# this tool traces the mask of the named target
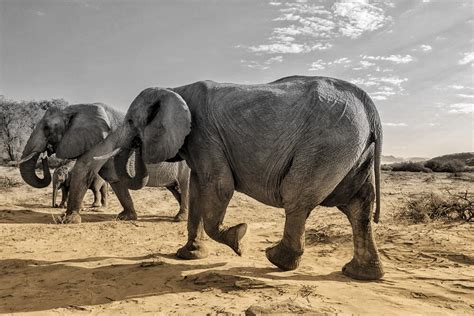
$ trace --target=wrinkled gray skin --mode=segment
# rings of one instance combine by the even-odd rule
[[[383,269],[373,237],[371,219],[375,197],[377,201],[375,219],[377,223],[380,209],[380,160],[382,132],[379,116],[374,104],[365,92],[350,83],[332,78],[292,76],[268,84],[252,85],[227,84],[205,81],[170,89],[150,88],[141,92],[131,104],[125,119],[127,127],[116,147],[127,148],[138,141],[144,163],[155,163],[169,159],[184,159],[191,169],[190,192],[190,206],[188,224],[188,242],[176,252],[178,257],[187,259],[204,258],[208,252],[201,238],[203,229],[215,241],[228,245],[238,254],[242,254],[242,240],[248,227],[245,223],[230,227],[223,225],[226,209],[235,189],[265,204],[285,209],[286,218],[282,241],[266,250],[267,259],[283,270],[297,269],[304,250],[305,222],[311,211],[318,205],[337,207],[348,217],[353,230],[354,258],[343,267],[343,273],[355,279],[380,279],[383,275]]]
[[[79,213],[82,207],[82,201],[87,190],[92,184],[98,173],[110,184],[121,204],[124,210],[117,217],[123,220],[136,220],[137,216],[128,188],[135,189],[144,185],[146,183],[138,183],[131,177],[120,182],[116,174],[113,159],[97,162],[92,160],[93,155],[85,155],[100,144],[107,135],[112,135],[121,125],[125,115],[103,104],[95,104],[81,104],[69,106],[62,110],[54,108],[47,110],[42,119],[38,122],[25,147],[22,156],[23,161],[20,165],[20,172],[25,182],[34,187],[41,188],[48,186],[52,182],[47,159],[42,159],[44,178],[38,177],[35,172],[35,167],[40,154],[46,151],[51,156],[54,152],[58,158],[67,159],[76,159],[84,157],[84,159],[76,161],[72,174],[64,223],[79,223],[81,219]],[[179,211],[175,217],[175,221],[185,220],[187,217],[188,201],[189,169],[184,162],[170,163],[165,162],[149,166],[149,186],[166,186],[173,194],[180,205]],[[140,176],[140,168],[136,168],[137,175]],[[86,161],[88,156],[91,161]]]
[[[69,191],[71,179],[72,170],[75,164],[75,161],[70,161],[55,169],[52,180],[53,184],[52,207],[66,207],[67,203],[67,199]],[[94,201],[91,207],[106,207],[108,195],[107,184],[100,176],[96,175],[93,180],[89,189],[93,192],[94,196]],[[59,189],[62,191],[61,201],[59,205],[56,202]]]

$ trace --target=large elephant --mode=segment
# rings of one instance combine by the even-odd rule
[[[104,139],[119,129],[125,119],[123,114],[102,103],[72,105],[62,109],[53,108],[48,109],[33,131],[24,149],[20,166],[21,175],[25,182],[34,187],[41,188],[48,186],[52,180],[46,156],[55,153],[58,158],[67,159],[75,159],[83,157],[90,151],[99,146]],[[121,182],[116,174],[113,159],[101,162],[99,168],[94,169],[94,161],[87,162],[85,168],[82,161],[77,161],[72,171],[72,177],[68,198],[66,214],[75,213],[72,217],[65,216],[64,222],[77,223],[81,221],[79,211],[82,207],[82,201],[87,190],[99,173],[110,184],[122,206],[124,210],[118,215],[118,219],[129,220],[137,219],[137,215],[128,189],[140,188],[148,181],[148,186],[165,186],[172,192],[180,205],[179,211],[175,217],[175,221],[187,219],[189,176],[189,169],[184,162],[168,163],[164,162],[148,166],[149,179],[143,180],[145,176],[141,173],[140,165],[136,164],[136,178],[132,177],[124,178]],[[36,162],[41,155],[43,166],[43,178],[38,177],[35,172]],[[134,179],[139,179],[139,183]]]
[[[380,207],[380,163],[382,132],[379,116],[374,104],[365,92],[350,83],[332,78],[292,76],[266,84],[252,85],[227,84],[205,81],[170,89],[160,88],[149,88],[141,92],[131,104],[125,118],[124,132],[117,143],[105,157],[138,147],[145,163],[184,159],[191,169],[190,192],[190,206],[188,224],[188,241],[177,253],[178,258],[193,259],[205,257],[208,252],[201,238],[203,229],[215,241],[229,245],[237,254],[242,255],[242,240],[248,227],[245,223],[230,227],[223,226],[223,221],[228,204],[235,189],[268,205],[285,209],[286,219],[282,241],[266,250],[267,259],[283,270],[297,269],[304,250],[305,222],[311,211],[318,205],[338,207],[348,218],[353,229],[354,257],[343,268],[343,273],[357,279],[380,279],[383,275],[383,269],[373,237],[371,222],[374,200],[376,204],[374,221],[378,222]]]
[[[66,205],[70,187],[72,170],[75,164],[75,160],[70,160],[65,163],[54,170],[52,181],[53,190],[52,199],[52,207],[65,207]],[[98,207],[102,206],[106,208],[107,204],[108,195],[107,184],[99,175],[95,175],[90,187],[89,188],[93,193],[94,199],[92,207]],[[59,205],[56,202],[59,189],[62,191],[61,201]]]

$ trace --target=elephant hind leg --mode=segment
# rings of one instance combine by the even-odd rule
[[[94,201],[92,205],[92,207],[99,207],[101,206],[100,199],[101,201],[100,190],[94,182],[91,187],[91,191],[93,192],[94,197]]]
[[[106,182],[104,182],[102,186],[100,188],[101,199],[101,203],[102,207],[107,207],[108,201],[108,183]]]
[[[354,279],[367,280],[376,280],[382,278],[384,274],[383,269],[373,235],[371,224],[371,217],[375,197],[374,188],[371,177],[369,177],[349,203],[345,205],[338,206],[339,209],[346,214],[351,224],[353,232],[354,255],[352,260],[344,266],[342,270],[344,274]]]
[[[177,201],[179,205],[179,210],[177,214],[175,216],[173,220],[176,222],[182,221],[186,220],[188,215],[187,212],[188,212],[187,208],[183,208],[183,202],[182,200],[183,196],[179,189],[178,185],[176,184],[174,185],[168,186],[166,187],[173,195]]]

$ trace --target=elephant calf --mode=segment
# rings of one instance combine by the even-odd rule
[[[53,176],[53,186],[52,207],[66,207],[66,203],[70,187],[72,170],[75,164],[75,161],[70,161],[55,169]],[[93,192],[94,196],[94,201],[92,205],[94,207],[107,206],[107,184],[100,176],[96,175],[93,179],[89,188]],[[58,205],[56,202],[57,197],[57,193],[60,189],[62,190],[62,194],[61,203]]]

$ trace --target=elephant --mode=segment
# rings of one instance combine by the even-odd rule
[[[137,214],[128,188],[134,189],[138,184],[126,179],[120,181],[115,172],[115,166],[113,160],[101,162],[100,168],[94,170],[91,165],[93,161],[86,163],[87,166],[78,168],[78,165],[83,166],[82,160],[78,163],[77,159],[82,157],[99,144],[110,134],[119,129],[124,119],[124,114],[104,104],[98,103],[91,104],[77,104],[68,106],[64,109],[50,108],[36,125],[25,146],[20,163],[20,172],[23,179],[27,184],[37,188],[47,187],[51,182],[51,175],[47,157],[53,154],[62,159],[76,159],[76,163],[72,171],[66,212],[61,222],[66,223],[81,223],[79,212],[82,207],[82,201],[87,190],[92,184],[98,174],[109,183],[123,207],[123,211],[118,215],[118,219],[125,220],[137,220]],[[180,205],[179,211],[174,218],[175,221],[187,220],[189,182],[190,172],[185,161],[172,163],[165,162],[149,165],[147,169],[149,171],[148,186],[164,186],[169,189]],[[35,168],[39,157],[42,161],[43,179],[36,175]],[[67,217],[68,213],[74,213],[73,217]],[[136,171],[141,171],[137,165]]]
[[[208,252],[203,240],[203,231],[215,241],[228,245],[237,255],[242,255],[247,224],[243,223],[230,227],[223,225],[226,209],[235,189],[265,204],[286,210],[283,237],[277,244],[266,249],[266,259],[284,271],[296,269],[304,252],[306,219],[316,206],[336,207],[346,215],[352,227],[354,252],[353,257],[342,269],[343,274],[356,279],[373,280],[382,278],[384,272],[372,232],[372,220],[378,224],[380,209],[380,164],[382,140],[382,126],[377,109],[367,93],[351,83],[338,79],[323,77],[290,76],[265,84],[247,85],[201,81],[174,88],[151,87],[143,90],[132,102],[125,117],[124,126],[114,146],[110,146],[110,151],[95,159],[105,159],[115,155],[116,161],[122,152],[139,151],[137,157],[147,164],[169,161],[185,160],[191,169],[190,188],[190,204],[188,220],[188,242],[177,251],[177,257],[185,259],[199,259],[207,256]],[[117,173],[122,175],[125,167],[123,163],[117,165]]]
[[[66,204],[70,186],[72,170],[75,164],[75,160],[67,161],[67,162],[55,169],[52,180],[53,184],[52,207],[59,207],[63,208],[68,204]],[[99,175],[95,175],[89,188],[94,194],[94,201],[91,207],[107,207],[108,189],[107,184]],[[61,188],[62,192],[61,203],[58,205],[56,202],[57,197],[57,193]]]

